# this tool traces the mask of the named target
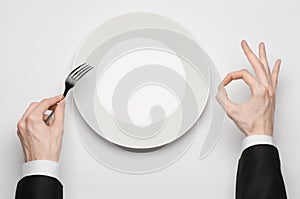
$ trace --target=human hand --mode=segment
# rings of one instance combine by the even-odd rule
[[[246,41],[243,40],[241,44],[243,50],[254,70],[256,77],[251,74],[248,70],[244,69],[229,73],[220,84],[216,99],[224,109],[229,117],[233,120],[240,130],[248,136],[251,135],[266,135],[273,136],[273,129],[275,106],[275,100],[278,77],[281,61],[280,59],[276,60],[271,74],[265,50],[265,45],[261,42],[259,45],[259,59],[251,50]],[[251,88],[251,97],[245,102],[241,104],[233,103],[228,97],[225,88],[231,81],[241,79]]]
[[[25,163],[26,162],[34,160],[49,160],[53,161],[58,162],[60,154],[62,139],[64,128],[64,119],[65,101],[62,95],[42,100],[41,102],[35,102],[31,103],[20,120],[17,125],[17,133],[21,142],[24,154]],[[47,125],[44,121],[47,117],[45,113],[46,110],[55,109],[54,114],[54,121],[52,118]]]

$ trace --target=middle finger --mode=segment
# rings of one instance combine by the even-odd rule
[[[241,44],[243,50],[247,58],[251,64],[257,77],[260,81],[266,85],[267,83],[268,85],[268,78],[265,69],[263,65],[260,61],[252,51],[245,40],[243,40]]]

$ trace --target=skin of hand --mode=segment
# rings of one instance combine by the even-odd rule
[[[244,39],[241,44],[243,50],[254,70],[255,76],[245,69],[228,73],[219,86],[218,93],[216,98],[227,114],[234,122],[241,131],[248,136],[253,135],[266,135],[273,136],[273,130],[275,107],[275,101],[279,70],[280,70],[281,60],[277,58],[271,74],[266,54],[265,45],[262,41],[259,45],[259,57],[256,56],[249,47],[246,41]],[[250,88],[251,92],[251,97],[246,102],[239,104],[234,103],[229,99],[225,89],[225,87],[234,80],[238,80],[239,79],[243,80]]]
[[[20,120],[17,125],[18,130],[17,131],[23,149],[25,162],[36,160],[48,160],[58,162],[60,154],[64,129],[64,119],[65,101],[62,95],[54,97],[45,99],[40,102],[35,102],[31,103]],[[55,109],[54,114],[54,121],[52,118],[47,125],[44,121],[48,115],[44,114],[46,110]]]

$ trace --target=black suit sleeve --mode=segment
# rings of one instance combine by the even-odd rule
[[[240,159],[238,168],[236,184],[236,199],[286,199],[287,197],[284,183],[283,178],[281,173],[280,162],[278,151],[275,146],[269,145],[254,145],[244,150]]]
[[[63,197],[63,187],[61,183],[56,179],[48,176],[38,175],[33,175],[31,176],[27,176],[21,179],[18,183],[16,191],[15,199],[62,199]]]

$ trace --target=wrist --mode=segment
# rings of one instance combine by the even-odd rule
[[[266,126],[260,125],[258,126],[257,126],[253,128],[250,129],[246,129],[242,132],[244,132],[246,136],[262,135],[271,136],[272,138],[273,134],[273,125],[268,125]]]
[[[59,160],[59,155],[55,154],[37,154],[33,155],[25,156],[25,162],[36,161],[43,160],[41,161],[46,161],[57,162],[58,164]]]
[[[273,137],[273,132],[269,131],[257,131],[253,132],[244,132],[246,136],[249,136],[262,135]]]

